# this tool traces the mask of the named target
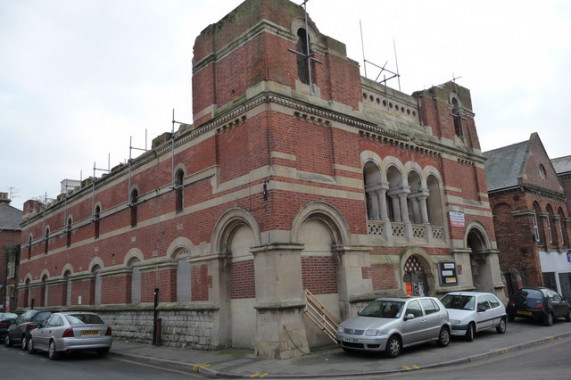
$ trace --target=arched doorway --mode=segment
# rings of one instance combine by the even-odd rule
[[[332,246],[334,242],[331,230],[323,221],[317,218],[312,218],[305,221],[302,225],[299,232],[299,242],[303,244],[304,248],[301,254],[303,288],[309,290],[333,316],[340,319],[340,307],[337,281],[338,273],[338,267],[336,259],[332,253]],[[319,327],[307,319],[305,325],[308,343],[310,348],[324,345],[330,343]]]
[[[430,271],[422,257],[418,255],[412,255],[404,262],[403,273],[403,281],[405,293],[408,295],[421,296],[425,296],[429,295],[431,290],[429,284],[427,273]]]
[[[489,247],[486,238],[480,230],[476,228],[471,228],[467,236],[467,247],[471,250],[470,255],[470,262],[472,277],[472,284],[477,291],[484,291],[489,292],[494,290],[494,286],[492,278],[492,272],[489,259]]]

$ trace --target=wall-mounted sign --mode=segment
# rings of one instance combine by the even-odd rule
[[[452,211],[449,212],[451,225],[453,227],[465,228],[465,222],[464,213],[460,212]]]
[[[458,281],[456,271],[456,266],[454,262],[440,262],[439,265],[439,269],[440,285],[457,285]]]

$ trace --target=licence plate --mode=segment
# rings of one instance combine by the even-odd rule
[[[344,339],[347,342],[356,343],[360,343],[360,339],[356,338],[352,338],[348,337]]]
[[[88,335],[99,335],[99,331],[95,330],[85,330],[81,332],[82,337],[83,336]]]
[[[529,316],[530,316],[533,314],[529,311],[519,310],[517,310],[517,314]]]

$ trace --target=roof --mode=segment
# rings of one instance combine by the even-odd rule
[[[529,149],[530,141],[526,141],[503,147],[482,153],[487,160],[485,166],[488,190],[491,191],[518,186],[524,167],[526,156]]]
[[[553,166],[557,174],[561,174],[569,172],[571,172],[571,156],[566,156],[564,157],[556,158],[551,160]]]
[[[11,206],[7,203],[0,202],[0,230],[21,230],[20,224],[22,219],[23,212]]]

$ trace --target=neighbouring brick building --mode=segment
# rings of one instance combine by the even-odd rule
[[[551,161],[556,172],[558,176],[564,192],[566,200],[568,215],[571,215],[571,156],[566,156],[553,159]]]
[[[22,217],[22,211],[10,206],[11,201],[7,193],[1,192],[0,195],[0,312],[5,311],[11,311],[16,309],[16,291],[18,283],[17,273],[21,234],[21,229],[20,224]]]
[[[567,207],[565,193],[552,164],[537,133],[533,133],[528,141],[521,142],[484,153],[487,159],[486,170],[490,203],[494,216],[494,225],[500,257],[500,263],[510,292],[522,285],[531,286],[545,286],[556,290],[571,299],[571,263],[569,257],[569,239],[571,228],[571,221]]]
[[[286,0],[247,0],[217,23],[207,27],[195,40],[193,66],[193,123],[155,139],[151,150],[99,178],[91,178],[49,204],[26,203],[24,213],[19,306],[23,309],[31,304],[97,310],[114,326],[117,337],[150,340],[156,288],[165,344],[200,348],[237,347],[254,348],[258,356],[287,358],[328,342],[327,337],[303,315],[307,288],[335,315],[342,319],[353,315],[368,301],[380,295],[428,294],[437,296],[455,289],[477,289],[504,294],[486,185],[484,159],[480,150],[469,90],[452,82],[408,95],[360,76],[358,64],[346,56],[345,44],[321,34],[311,19],[306,27],[303,8]]]

